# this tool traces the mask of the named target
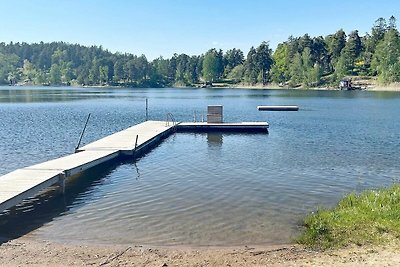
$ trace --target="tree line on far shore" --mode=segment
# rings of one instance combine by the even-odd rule
[[[115,85],[141,87],[190,86],[220,82],[227,84],[245,84],[249,85],[274,83],[279,85],[311,87],[326,85],[336,86],[340,80],[347,76],[364,76],[377,77],[380,84],[388,84],[400,81],[400,35],[396,25],[396,18],[392,16],[387,20],[381,17],[375,21],[370,33],[360,36],[357,29],[347,34],[341,29],[334,33],[326,36],[311,37],[307,34],[300,37],[290,36],[287,41],[280,43],[273,52],[268,42],[263,42],[257,47],[251,47],[246,56],[240,49],[233,48],[225,52],[214,48],[201,55],[174,54],[171,58],[166,59],[162,57],[149,61],[145,55],[138,56],[127,53],[113,53],[99,46],[85,46],[62,42],[42,43],[0,43],[0,84],[70,85]]]

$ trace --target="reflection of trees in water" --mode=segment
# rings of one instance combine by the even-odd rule
[[[103,98],[106,94],[108,98],[116,98],[117,96],[110,95],[109,92],[90,91],[86,91],[81,89],[81,91],[68,90],[36,89],[11,89],[7,90],[0,90],[0,103],[23,103],[46,102],[58,102],[78,100],[92,99],[97,98]]]

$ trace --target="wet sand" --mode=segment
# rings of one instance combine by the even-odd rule
[[[400,262],[399,245],[393,245],[385,247],[357,247],[321,252],[309,250],[297,245],[262,246],[224,247],[202,247],[198,248],[188,247],[155,247],[120,245],[72,244],[63,244],[30,238],[25,236],[5,242],[0,245],[0,258],[1,266],[136,266],[155,266],[159,267],[166,266],[398,266]]]

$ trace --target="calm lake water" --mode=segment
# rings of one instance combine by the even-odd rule
[[[300,221],[304,216],[320,207],[331,207],[345,194],[389,185],[400,180],[399,154],[400,150],[400,93],[353,91],[242,90],[238,89],[125,89],[0,87],[0,176],[16,169],[72,153],[88,113],[93,114],[82,142],[87,143],[141,122],[145,119],[145,99],[149,98],[149,117],[153,120],[164,120],[167,113],[172,113],[177,121],[192,121],[195,110],[199,119],[209,104],[224,105],[224,121],[269,121],[270,134],[201,134],[179,133],[171,136],[145,156],[135,161],[128,159],[111,163],[87,172],[78,179],[70,182],[64,196],[54,193],[28,201],[10,213],[0,216],[0,236],[16,236],[29,233],[40,238],[63,242],[80,242],[163,245],[220,245],[275,244],[290,242],[300,231]],[[258,112],[256,105],[294,105],[300,105],[300,112]]]

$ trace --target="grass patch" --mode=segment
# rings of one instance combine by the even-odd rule
[[[359,194],[353,193],[345,197],[332,209],[320,209],[315,213],[308,215],[304,221],[305,230],[296,241],[299,243],[315,249],[324,249],[338,247],[343,247],[352,244],[360,245],[373,244],[381,244],[392,241],[400,237],[400,185],[394,185],[388,188],[377,190],[369,190]]]

